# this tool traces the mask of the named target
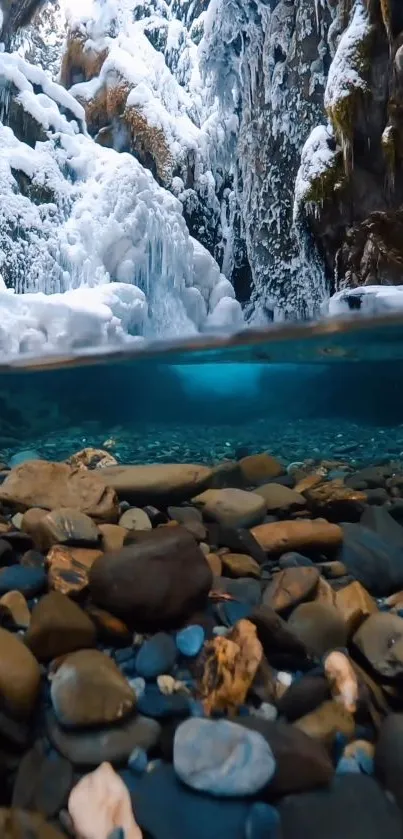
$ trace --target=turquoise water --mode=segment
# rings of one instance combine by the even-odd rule
[[[29,447],[45,458],[62,459],[83,446],[101,447],[112,439],[111,451],[119,461],[138,463],[180,461],[216,462],[264,449],[289,461],[308,457],[340,459],[363,463],[403,457],[403,323],[397,318],[386,320],[350,320],[307,326],[288,325],[258,333],[246,333],[234,338],[214,338],[176,344],[159,344],[96,355],[89,351],[84,357],[6,360],[0,365],[0,458],[7,462],[12,455]]]

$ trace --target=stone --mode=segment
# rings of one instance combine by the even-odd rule
[[[298,795],[287,796],[279,804],[279,811],[282,829],[282,839],[297,839],[302,836],[311,839],[365,839],[400,839],[402,830],[399,809],[374,779],[362,774],[337,775],[327,790],[315,790]]]
[[[155,839],[213,839],[214,835],[222,839],[244,839],[246,818],[249,812],[250,805],[247,799],[220,799],[213,796],[199,794],[180,782],[176,775],[173,766],[168,763],[161,763],[142,775],[135,787],[132,796],[132,803],[136,818],[145,836],[155,837]]]
[[[373,507],[367,507],[360,519],[361,525],[374,532],[388,544],[392,544],[397,547],[403,548],[403,527],[395,521],[386,507],[375,508]]]
[[[202,510],[205,518],[215,521],[226,527],[241,528],[246,528],[256,524],[263,520],[266,510],[265,500],[255,493],[233,488],[229,488],[220,490],[210,489],[192,498],[192,502]]]
[[[289,722],[293,722],[314,710],[332,695],[330,693],[329,683],[326,677],[320,674],[312,675],[308,672],[299,678],[295,679],[276,702],[278,713],[285,717]]]
[[[136,696],[127,679],[123,676],[113,660],[102,652],[92,649],[88,650],[84,649],[67,655],[52,676],[51,687],[51,699],[56,718],[61,725],[79,727],[105,725],[119,721],[130,713],[135,705]]]
[[[53,510],[43,516],[38,517],[36,524],[30,523],[30,535],[34,538],[35,544],[40,550],[46,551],[54,545],[58,544],[68,546],[89,548],[98,546],[100,539],[100,533],[94,521],[88,516],[76,509],[63,508]]]
[[[188,657],[194,657],[198,655],[204,643],[205,635],[204,629],[198,625],[190,625],[176,634],[176,644],[180,653]]]
[[[403,548],[386,541],[375,532],[359,524],[343,524],[343,545],[339,557],[347,568],[349,573],[367,589],[369,593],[376,597],[387,596],[403,588]]]
[[[140,508],[133,507],[125,511],[119,520],[119,526],[123,527],[128,530],[151,530],[152,526],[151,522],[146,512]]]
[[[20,554],[34,548],[34,543],[32,537],[28,534],[19,530],[8,530],[1,534],[1,544],[7,543],[15,553]],[[4,563],[4,553],[3,555],[3,565]]]
[[[276,764],[276,771],[268,786],[266,792],[269,800],[276,796],[281,796],[293,792],[300,792],[329,784],[334,774],[334,768],[330,757],[324,745],[318,740],[312,738],[293,725],[278,721],[268,721],[253,715],[234,717],[234,721],[250,730],[258,731],[267,741],[273,754]]]
[[[138,699],[137,708],[140,713],[153,718],[159,719],[175,717],[188,717],[190,712],[189,697],[183,693],[175,692],[171,694],[161,691],[158,685],[147,683],[144,691]]]
[[[96,630],[94,624],[81,608],[67,597],[59,592],[54,591],[42,597],[32,611],[30,626],[26,635],[26,644],[39,661],[47,661],[53,658],[84,648],[92,647],[95,643],[96,637]]]
[[[303,495],[288,487],[272,482],[258,487],[255,492],[263,498],[266,504],[266,508],[268,512],[290,513],[306,508],[306,500]]]
[[[0,599],[0,615],[5,609],[15,627],[24,629],[29,628],[31,617],[27,602],[24,596],[20,591],[13,590],[3,595]]]
[[[24,566],[24,567],[45,568],[45,556],[38,551],[34,550],[27,550],[20,559],[20,564]]]
[[[109,452],[101,449],[96,449],[91,447],[87,447],[72,455],[66,462],[75,468],[86,469],[93,470],[117,465],[117,459]]]
[[[318,485],[304,490],[303,494],[310,508],[315,515],[323,516],[329,521],[341,522],[339,521],[355,522],[359,521],[365,507],[367,501],[365,493],[347,487],[340,478],[328,481],[324,481]]]
[[[24,718],[30,715],[36,703],[40,685],[40,668],[35,658],[19,637],[0,627],[0,694],[6,709],[16,716]]]
[[[214,553],[209,553],[206,555],[206,559],[209,565],[211,570],[214,577],[220,577],[222,573],[222,561],[221,557]]]
[[[300,554],[294,551],[283,553],[278,562],[279,568],[282,570],[287,568],[306,567],[312,567],[314,564],[311,559]]]
[[[40,530],[40,522],[44,519],[49,512],[41,507],[31,507],[22,514],[21,529],[22,531],[30,535],[36,543],[41,541]]]
[[[42,742],[38,740],[31,749],[25,753],[19,765],[12,796],[12,804],[13,808],[38,812],[46,818],[54,818],[64,806],[73,785],[73,768],[71,763],[54,751],[50,753],[46,751]]]
[[[58,591],[65,595],[78,596],[88,587],[89,579],[89,571],[96,559],[103,555],[103,552],[97,549],[70,547],[59,545],[54,545],[50,550],[45,561],[48,567],[48,576],[49,588],[53,590]]]
[[[70,794],[68,804],[68,809],[76,834],[81,839],[109,839],[115,830],[119,831],[123,839],[142,839],[142,833],[134,818],[129,792],[125,784],[109,763],[104,762],[93,772],[81,778]]]
[[[348,629],[349,638],[369,616],[377,612],[378,608],[376,603],[369,593],[357,580],[340,589],[336,593],[335,605],[341,614]]]
[[[263,484],[267,481],[278,477],[284,474],[286,470],[282,464],[274,457],[266,453],[250,455],[243,458],[239,461],[239,465],[243,479],[247,485],[256,486]]]
[[[320,576],[316,593],[315,598],[315,602],[335,608],[336,593],[334,589],[324,577]]]
[[[187,524],[191,522],[195,522],[202,523],[202,515],[201,511],[192,506],[184,506],[169,506],[167,512],[170,518],[171,519],[176,521],[180,524]]]
[[[326,655],[323,663],[326,677],[328,679],[333,698],[342,704],[347,711],[352,714],[356,713],[359,696],[359,688],[357,675],[352,666],[348,656],[339,651],[334,651]]]
[[[261,570],[259,564],[250,556],[243,554],[226,553],[221,555],[221,559],[223,567],[223,574],[235,578],[242,577],[252,577],[260,579]]]
[[[270,662],[281,669],[288,666],[292,669],[296,669],[305,664],[307,653],[304,645],[291,630],[288,625],[271,607],[263,604],[254,608],[249,617],[250,621],[256,625],[258,637],[262,644],[264,652]]]
[[[0,832],[4,839],[65,839],[65,834],[52,824],[46,822],[40,814],[12,808],[10,809],[0,808]]]
[[[168,634],[163,632],[159,632],[143,643],[136,657],[135,665],[137,674],[146,679],[153,679],[162,674],[170,672],[176,661],[177,651],[174,639]]]
[[[47,579],[45,571],[41,568],[37,568],[20,565],[13,565],[6,568],[0,569],[0,595],[2,595],[15,590],[26,596],[27,598],[31,598],[43,592],[47,584]]]
[[[381,782],[395,797],[397,803],[403,812],[403,713],[390,713],[384,720],[380,728],[375,750],[375,768],[376,774]]]
[[[192,718],[185,721],[177,728],[174,741],[174,769],[181,781],[193,789],[219,797],[232,797],[253,795],[259,792],[271,779],[275,770],[275,762],[270,748],[266,740],[257,732],[250,730],[224,719],[215,721],[206,719]]]
[[[263,654],[262,647],[256,633],[256,627],[249,620],[240,620],[231,631],[227,637],[217,636],[211,641],[205,644],[205,657],[204,668],[199,687],[205,713],[209,715],[214,711],[225,711],[232,712],[245,702],[246,697],[260,664]]]
[[[311,737],[320,741],[329,748],[332,747],[337,736],[342,735],[347,739],[351,740],[355,731],[355,723],[353,715],[343,707],[343,705],[333,700],[327,700],[314,710],[295,721],[294,726]]]
[[[247,817],[246,826],[246,831],[245,835],[250,839],[281,839],[281,826],[279,814],[275,807],[264,802],[255,802],[251,807]]]
[[[259,565],[263,565],[267,562],[267,558],[266,554],[248,529],[240,528],[228,528],[212,522],[207,524],[208,534],[208,541],[213,550],[216,551],[221,548],[227,548],[230,552],[250,555]]]
[[[146,505],[152,505],[165,507],[191,498],[206,488],[212,475],[212,470],[205,466],[190,464],[153,464],[141,466],[133,466],[129,465],[108,467],[102,471],[102,477],[108,486],[117,492],[118,496],[132,504],[142,507]]]
[[[132,634],[127,626],[121,619],[117,618],[110,613],[92,604],[86,605],[86,612],[94,623],[97,631],[97,636],[100,641],[106,644],[110,644],[116,647],[125,646],[131,643]]]
[[[294,568],[287,568],[274,575],[271,581],[266,588],[263,595],[263,603],[269,606],[279,613],[289,612],[292,608],[306,600],[312,599],[315,595],[319,580],[320,575],[317,569],[313,567],[298,567]]]
[[[155,747],[159,740],[161,732],[161,725],[155,720],[138,714],[125,719],[118,724],[92,730],[68,729],[64,728],[58,724],[53,712],[48,712],[46,720],[46,725],[48,737],[57,750],[75,766],[80,767],[98,766],[102,761],[109,761],[117,766],[126,763],[133,749],[137,747],[143,748],[147,751]]]
[[[101,546],[104,552],[108,552],[118,550],[123,547],[124,541],[127,534],[127,530],[115,524],[99,524],[98,529],[101,535]]]
[[[342,543],[343,535],[342,529],[338,525],[329,523],[323,520],[291,520],[258,525],[251,530],[252,535],[267,554],[272,555],[283,554],[288,551],[299,551],[303,553],[307,551],[317,551],[333,554]]]
[[[105,485],[100,475],[85,470],[77,469],[63,463],[53,463],[35,459],[13,469],[0,487],[0,501],[22,512],[33,507],[42,507],[47,510],[53,510],[63,507],[74,508],[100,521],[116,521],[118,513],[117,497],[113,489]]]
[[[347,628],[341,615],[333,605],[316,602],[300,604],[292,613],[288,621],[289,628],[300,640],[311,655],[320,657],[330,650],[339,647],[345,647],[347,640]]]
[[[327,579],[338,579],[347,575],[347,569],[341,561],[335,560],[333,561],[318,563],[318,567],[322,575]]]
[[[90,592],[95,603],[122,618],[130,620],[138,625],[144,624],[151,628],[161,628],[165,625],[182,619],[204,605],[212,583],[211,570],[202,552],[191,535],[179,526],[175,528],[161,528],[135,534],[138,540],[116,552],[108,553],[96,560],[90,571]]]
[[[379,612],[368,617],[353,636],[353,643],[378,675],[389,679],[401,677],[403,673],[403,618],[391,613]]]
[[[234,600],[247,603],[253,606],[258,605],[261,601],[261,587],[260,582],[252,578],[243,578],[233,579],[225,577],[221,577],[213,579],[213,589],[214,595],[217,595],[219,600],[220,595],[229,595],[229,598],[224,596],[223,600]],[[211,591],[210,598],[214,599]]]
[[[15,563],[16,559],[14,551],[12,547],[8,542],[1,538],[0,539],[0,567],[11,565]]]
[[[350,759],[354,759],[358,765],[360,770],[369,775],[374,775],[375,744],[366,740],[355,740],[352,742],[348,743],[343,752],[343,757]]]

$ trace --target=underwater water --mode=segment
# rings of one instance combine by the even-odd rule
[[[108,447],[121,463],[184,462],[212,463],[236,459],[252,452],[267,450],[288,462],[310,457],[346,460],[358,464],[403,457],[403,322],[397,317],[380,319],[351,319],[308,325],[283,325],[264,332],[249,332],[230,338],[207,338],[179,343],[159,342],[128,351],[86,353],[80,357],[13,360],[0,366],[0,458],[5,462],[22,450],[32,450],[45,459],[63,459],[83,446]]]

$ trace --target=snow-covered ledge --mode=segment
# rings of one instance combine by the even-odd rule
[[[374,285],[342,290],[334,294],[322,307],[322,315],[329,317],[334,317],[358,311],[370,315],[392,312],[403,310],[403,285],[395,286],[380,286]]]

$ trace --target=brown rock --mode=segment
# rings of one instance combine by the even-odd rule
[[[330,748],[332,747],[335,739],[338,734],[343,734],[347,739],[351,739],[354,735],[355,729],[355,721],[353,715],[344,708],[343,705],[333,700],[329,700],[322,703],[317,709],[301,718],[294,723],[295,726],[310,736],[321,741]]]
[[[120,720],[129,714],[135,705],[136,694],[118,668],[113,659],[98,650],[84,649],[66,656],[52,677],[51,690],[52,705],[60,725],[80,727],[109,724]]]
[[[21,526],[22,531],[32,536],[33,539],[39,548],[38,539],[40,542],[39,530],[41,521],[47,514],[47,510],[39,507],[30,507],[23,515]]]
[[[265,500],[266,506],[268,512],[290,512],[306,508],[307,504],[304,496],[294,490],[282,485],[274,483],[265,484],[257,488],[255,492],[261,496]]]
[[[339,479],[329,481],[325,481],[318,485],[305,490],[303,493],[311,510],[317,515],[324,515],[328,520],[337,522],[342,521],[355,522],[359,521],[367,500],[365,493],[354,490],[348,487]]]
[[[143,466],[121,466],[107,467],[102,473],[102,477],[108,486],[116,491],[119,497],[124,499],[133,504],[144,506],[149,504],[157,506],[164,506],[186,500],[203,490],[208,484],[212,474],[212,470],[204,466],[188,464],[154,464]]]
[[[32,839],[65,839],[65,834],[54,826],[46,821],[40,813],[26,811],[12,807],[12,809],[0,808],[0,832],[3,839]]]
[[[403,618],[391,613],[378,612],[367,618],[353,636],[353,642],[360,652],[379,676],[387,679],[394,678],[400,678],[403,674]]]
[[[90,569],[97,558],[103,555],[102,551],[94,549],[67,547],[59,545],[54,545],[47,555],[48,575],[49,588],[58,591],[63,594],[72,596],[80,594],[88,585],[88,577]]]
[[[385,603],[391,608],[395,609],[399,609],[403,608],[403,591],[400,591],[393,594],[386,599]]]
[[[234,488],[244,488],[245,482],[239,462],[225,461],[213,467],[211,479],[209,481],[209,487],[213,489]]]
[[[28,717],[33,709],[38,695],[40,684],[40,667],[32,654],[18,636],[0,628],[0,694],[7,709],[13,714],[20,717]]]
[[[192,502],[202,509],[204,515],[209,519],[217,522],[223,526],[234,528],[245,528],[256,524],[264,518],[266,507],[264,499],[255,493],[235,488],[228,488],[219,490],[210,489],[193,498]]]
[[[207,561],[211,569],[212,573],[214,577],[218,577],[222,576],[222,562],[221,557],[214,553],[208,553],[206,556]]]
[[[326,605],[335,606],[336,596],[336,592],[327,581],[321,576],[319,579],[318,587],[316,592],[315,601]]]
[[[333,698],[342,704],[347,711],[353,714],[356,712],[357,708],[359,694],[358,679],[348,656],[338,651],[333,651],[327,655],[324,661],[324,667],[326,676],[329,682]]]
[[[152,526],[151,522],[146,512],[140,508],[133,507],[125,511],[119,520],[119,526],[123,527],[128,530],[151,530]]]
[[[38,460],[33,460],[24,463],[13,469],[0,488],[0,501],[23,511],[33,507],[41,507],[47,510],[54,510],[61,507],[66,507],[78,510],[98,520],[113,521],[118,517],[118,505],[115,491],[105,485],[99,474],[77,469],[63,463],[54,463]]]
[[[29,532],[39,549],[45,551],[55,544],[80,547],[95,547],[100,542],[100,534],[96,525],[90,517],[74,509],[63,508],[55,510],[38,517],[36,522],[29,522],[30,528]],[[26,519],[27,513],[22,519]]]
[[[87,469],[92,470],[117,465],[117,459],[109,452],[104,450],[87,447],[72,455],[66,462],[75,468]]]
[[[266,453],[262,453],[245,457],[240,460],[239,464],[244,481],[247,485],[256,486],[264,483],[269,480],[285,474],[285,470],[282,464],[275,458]]]
[[[349,636],[353,635],[366,618],[379,611],[375,601],[364,587],[358,581],[354,581],[347,586],[338,590],[336,594],[336,599],[335,603],[336,607],[340,612],[348,628]]]
[[[94,624],[81,608],[67,597],[59,592],[54,591],[42,597],[32,611],[31,623],[26,636],[26,644],[39,661],[46,661],[79,649],[91,647],[95,644],[96,636],[96,630]]]
[[[102,549],[106,552],[118,550],[123,547],[124,541],[128,531],[120,526],[113,524],[100,524],[98,528],[101,534],[102,540]]]
[[[216,637],[205,645],[205,658],[204,669],[199,688],[206,714],[210,715],[213,711],[226,711],[230,713],[235,713],[236,709],[244,703],[246,696],[255,676],[263,656],[263,652],[261,644],[257,637],[256,628],[250,621],[241,620],[234,627],[227,637]]]
[[[224,576],[236,577],[249,577],[260,578],[261,570],[259,564],[251,557],[247,555],[241,554],[226,553],[221,555],[221,559],[224,569]]]
[[[120,645],[125,646],[130,644],[132,635],[124,622],[107,611],[91,604],[86,607],[87,613],[93,621],[97,629],[98,638],[106,644],[111,644],[116,646]]]
[[[263,597],[263,603],[269,606],[280,614],[289,610],[303,601],[314,597],[318,584],[320,575],[317,569],[313,567],[295,567],[285,569],[274,575],[271,581],[265,589]]]
[[[310,603],[301,603],[292,613],[288,621],[289,628],[300,640],[311,654],[320,657],[330,650],[345,646],[347,639],[347,629],[342,617],[336,608],[330,605],[315,601]]]
[[[343,562],[337,560],[326,562],[318,563],[318,567],[322,575],[328,579],[337,579],[347,575],[348,571],[346,567]]]
[[[23,594],[18,591],[10,591],[2,596],[0,599],[0,611],[6,610],[13,622],[17,627],[26,629],[30,624],[31,617],[27,602]]]
[[[251,529],[251,533],[264,550],[270,555],[284,553],[290,551],[313,551],[334,552],[340,546],[343,537],[342,530],[338,525],[329,523],[323,520],[294,520],[292,521],[283,521],[260,525]]]
[[[70,794],[68,808],[73,823],[75,834],[82,839],[106,839],[116,832],[121,831],[125,839],[142,839],[142,833],[135,821],[129,793],[125,784],[109,763],[104,762],[93,772],[81,778]]]
[[[312,489],[322,483],[323,479],[323,474],[314,473],[314,474],[305,475],[299,480],[297,482],[294,488],[294,491],[301,494],[308,490]]]

